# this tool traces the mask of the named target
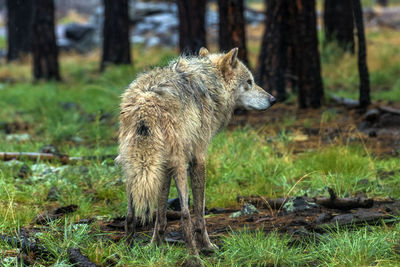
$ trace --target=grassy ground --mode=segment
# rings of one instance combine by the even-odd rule
[[[208,179],[206,201],[208,207],[230,207],[236,205],[236,195],[260,194],[269,197],[327,194],[326,188],[331,187],[341,196],[364,192],[371,197],[399,197],[400,173],[393,172],[382,180],[379,175],[399,169],[399,158],[377,157],[365,146],[336,141],[298,154],[289,146],[299,138],[298,133],[287,130],[296,120],[296,114],[257,128],[248,126],[224,131],[215,138],[209,149],[207,172]],[[28,58],[21,63],[0,66],[0,122],[28,122],[28,130],[16,134],[28,133],[28,136],[11,136],[0,130],[0,146],[2,151],[37,151],[45,145],[53,144],[63,153],[74,156],[117,154],[118,106],[121,93],[138,72],[153,65],[165,64],[176,55],[176,51],[163,49],[144,49],[135,46],[133,66],[111,67],[103,75],[98,72],[98,52],[85,56],[63,55],[61,59],[62,82],[32,83]],[[17,234],[20,228],[30,226],[37,214],[55,207],[72,204],[80,205],[78,211],[42,230],[36,236],[53,253],[51,258],[37,260],[37,264],[64,266],[68,265],[67,248],[78,247],[93,261],[102,266],[116,260],[120,266],[160,266],[181,264],[188,255],[182,246],[143,246],[139,243],[129,246],[124,242],[112,242],[94,224],[84,225],[73,223],[84,218],[106,219],[125,215],[126,208],[124,181],[118,168],[106,161],[95,161],[63,166],[57,163],[21,162],[0,162],[0,233]],[[222,247],[215,255],[201,258],[207,266],[280,265],[359,266],[375,265],[391,266],[400,264],[400,227],[383,225],[371,228],[366,226],[356,230],[335,228],[327,235],[299,243],[293,243],[289,235],[242,232],[235,232],[224,238]],[[368,33],[369,64],[371,73],[372,95],[374,100],[400,101],[399,33],[386,30]],[[333,45],[322,50],[324,84],[327,91],[347,96],[357,96],[358,80],[355,57],[343,54]],[[6,266],[15,266],[18,249],[0,242],[0,263]],[[335,118],[335,114],[322,112],[319,122],[304,121],[304,125],[318,124],[322,126]],[[26,178],[17,176],[24,163],[32,170]],[[258,50],[256,44],[250,44],[253,62]],[[59,191],[49,199],[48,194],[53,186]],[[171,196],[176,196],[176,190],[172,189]]]

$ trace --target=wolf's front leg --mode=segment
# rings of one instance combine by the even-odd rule
[[[158,244],[165,241],[165,233],[167,225],[166,213],[167,211],[167,205],[168,197],[170,189],[171,176],[167,175],[164,179],[165,179],[160,194],[158,201],[158,206],[156,216],[156,220],[152,239],[151,243],[156,243]]]
[[[192,160],[189,165],[189,170],[191,181],[192,190],[194,201],[194,217],[195,215],[194,229],[196,234],[196,238],[200,249],[211,250],[217,249],[217,246],[211,243],[208,234],[206,227],[206,223],[204,218],[205,208],[205,196],[206,174],[206,166],[204,157],[199,157]]]

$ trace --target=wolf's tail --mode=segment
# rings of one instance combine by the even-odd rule
[[[135,216],[140,217],[143,223],[152,219],[156,204],[164,181],[165,173],[165,158],[163,154],[163,142],[161,134],[154,134],[154,131],[159,129],[152,129],[144,122],[139,122],[136,126],[136,132],[132,135],[125,136],[126,139],[121,141],[120,146],[120,153],[118,160],[121,164],[125,172],[128,201],[132,200],[132,205],[135,212]]]

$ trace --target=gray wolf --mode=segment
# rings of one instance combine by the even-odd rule
[[[236,48],[225,54],[210,54],[207,49],[202,48],[198,57],[181,57],[162,68],[156,68],[140,75],[132,82],[123,94],[120,110],[119,155],[116,160],[121,166],[125,176],[128,204],[128,211],[126,221],[126,231],[128,235],[133,235],[135,226],[135,216],[139,217],[144,221],[151,219],[155,211],[156,217],[152,242],[163,242],[166,226],[166,208],[171,179],[174,178],[178,190],[181,207],[181,217],[182,229],[187,246],[197,255],[199,249],[215,249],[209,238],[204,217],[206,173],[206,152],[212,137],[227,124],[235,108],[243,108],[249,110],[265,110],[275,103],[275,98],[256,85],[252,74],[237,57],[238,49]],[[193,225],[188,204],[189,192],[188,181],[188,171],[190,176],[194,204]]]

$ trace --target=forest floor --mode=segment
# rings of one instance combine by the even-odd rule
[[[397,111],[400,107],[399,33],[395,31],[368,32],[373,105],[366,111],[335,102],[330,94],[356,98],[358,85],[355,57],[341,53],[333,46],[327,46],[321,50],[324,83],[326,94],[325,104],[321,109],[299,110],[293,93],[286,103],[279,103],[263,113],[238,112],[227,129],[217,135],[210,146],[207,161],[206,218],[211,238],[220,247],[214,254],[202,254],[201,259],[206,266],[259,265],[364,266],[368,265],[391,266],[400,264],[400,203],[400,125]],[[117,152],[118,107],[121,93],[138,72],[155,65],[163,65],[176,55],[176,51],[157,48],[143,50],[139,47],[134,47],[134,66],[111,67],[103,74],[98,72],[98,52],[84,56],[69,54],[61,56],[62,82],[31,82],[29,60],[0,67],[0,145],[2,152],[50,152],[79,157],[95,157],[66,164],[60,162],[23,159],[0,162],[0,264],[5,266],[28,265],[40,266],[47,265],[66,266],[87,260],[102,266],[163,266],[180,265],[188,258],[179,228],[179,211],[171,209],[168,214],[168,244],[160,246],[147,246],[151,233],[151,225],[138,226],[135,243],[126,242],[123,231],[123,221],[126,210],[124,179],[112,159]],[[254,205],[258,212],[231,218],[235,212],[253,209],[248,204]],[[257,49],[250,45],[250,58],[254,61]],[[172,185],[170,197],[175,198],[178,194]]]

